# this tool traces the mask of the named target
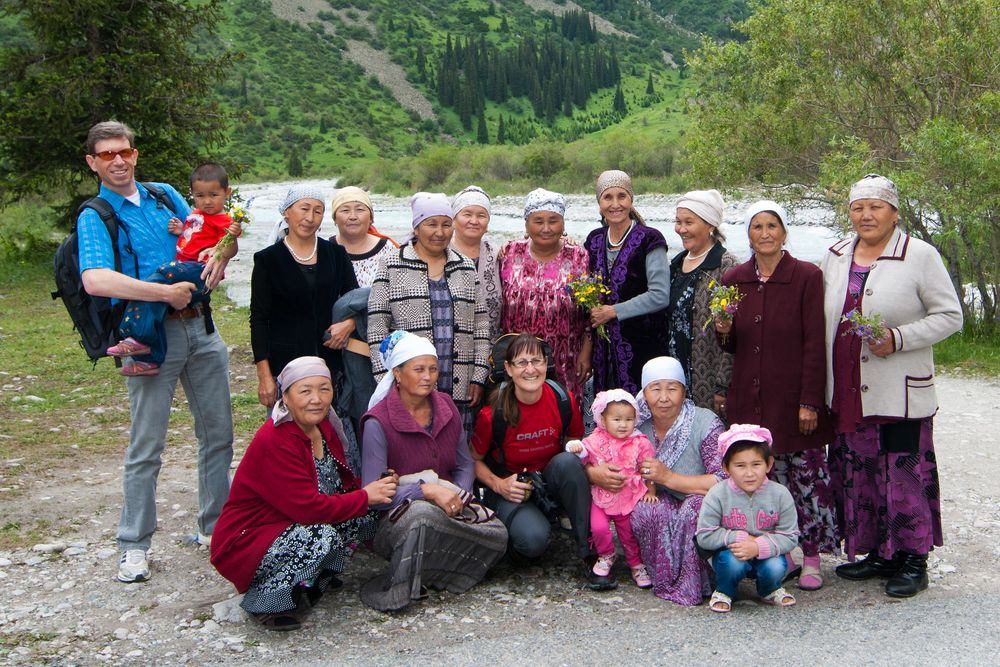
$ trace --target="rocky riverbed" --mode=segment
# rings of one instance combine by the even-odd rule
[[[48,519],[53,535],[23,549],[0,552],[0,664],[193,664],[246,663],[483,664],[489,662],[536,664],[669,663],[756,661],[831,664],[992,664],[1000,644],[994,612],[1000,597],[1000,450],[992,441],[1000,426],[1000,381],[947,375],[939,379],[940,412],[936,420],[946,545],[931,555],[931,589],[914,599],[900,602],[883,596],[878,582],[852,583],[838,580],[831,571],[840,559],[824,559],[827,586],[819,592],[796,592],[800,604],[785,611],[742,600],[728,616],[712,614],[706,607],[682,608],[635,589],[620,566],[618,590],[600,595],[586,590],[578,579],[567,536],[558,536],[544,567],[517,569],[502,564],[476,589],[460,597],[441,592],[401,613],[382,614],[362,606],[357,595],[358,584],[384,565],[378,557],[363,551],[351,562],[342,590],[328,594],[306,617],[303,630],[285,635],[264,630],[243,618],[233,588],[210,567],[207,550],[182,545],[182,537],[194,530],[197,505],[194,436],[186,426],[171,433],[158,490],[159,526],[151,551],[152,580],[128,586],[115,581],[117,554],[114,539],[121,493],[119,459],[92,461],[81,467],[50,470],[30,483],[30,489],[4,506],[2,523]]]

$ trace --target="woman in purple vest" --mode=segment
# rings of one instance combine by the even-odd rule
[[[669,303],[670,281],[666,241],[659,231],[648,226],[633,206],[633,191],[630,177],[624,171],[604,171],[597,179],[596,193],[601,214],[602,227],[591,232],[585,243],[589,259],[589,272],[600,277],[611,290],[608,304],[594,308],[589,315],[592,325],[594,393],[613,388],[623,388],[633,394],[638,392],[642,366],[645,362],[666,352],[668,341],[666,310]],[[595,332],[598,325],[603,325],[611,341],[606,341]]]
[[[387,373],[380,382],[361,421],[363,451],[362,480],[376,480],[390,470],[400,476],[398,492],[390,504],[377,509],[384,509],[373,544],[374,551],[389,560],[389,568],[363,585],[360,596],[367,605],[382,611],[396,611],[425,596],[428,588],[461,593],[476,585],[502,556],[507,546],[507,530],[494,514],[477,503],[471,495],[474,467],[459,413],[450,395],[437,391],[438,359],[433,342],[400,329],[384,340],[380,350]]]

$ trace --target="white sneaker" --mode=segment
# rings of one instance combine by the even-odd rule
[[[150,575],[146,554],[146,551],[139,549],[131,549],[126,551],[121,555],[118,573],[117,577],[119,581],[126,583],[131,583],[147,581]]]

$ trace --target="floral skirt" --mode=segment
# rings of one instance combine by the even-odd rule
[[[700,495],[690,495],[681,500],[668,493],[660,493],[658,503],[638,503],[631,514],[631,526],[633,534],[639,544],[641,557],[653,580],[653,592],[657,597],[683,605],[691,606],[700,604],[704,596],[710,595],[712,591],[711,573],[707,561],[700,557],[696,549],[695,538],[698,516],[704,497]]]
[[[296,586],[316,587],[321,593],[326,589],[335,574],[343,571],[347,562],[359,544],[373,537],[375,528],[375,513],[371,513],[337,525],[321,524],[306,525],[294,524],[281,533],[265,554],[241,603],[242,608],[252,614],[279,613],[293,610],[296,606],[293,595]]]
[[[844,550],[851,561],[859,553],[875,553],[884,558],[890,558],[898,551],[916,554],[927,554],[932,548],[943,544],[938,476],[933,443],[933,426],[932,417],[909,423],[914,426],[910,443],[897,441],[888,447],[882,440],[886,432],[880,425],[863,425],[853,433],[838,434],[830,451],[829,462],[832,484],[837,507],[839,529],[844,540]]]
[[[822,553],[839,553],[839,542],[833,493],[825,448],[821,448],[775,455],[775,464],[769,477],[788,488],[794,499],[800,531],[800,545],[805,556],[816,556]]]

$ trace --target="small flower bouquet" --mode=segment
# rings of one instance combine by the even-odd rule
[[[251,200],[247,201],[242,198],[237,189],[234,189],[226,202],[226,209],[233,221],[239,225],[241,234],[245,226],[251,224],[252,220],[248,210]],[[228,229],[216,245],[214,254],[216,261],[221,261],[223,250],[233,244],[234,241],[240,234],[233,235]]]
[[[882,316],[878,313],[873,313],[870,315],[863,315],[857,308],[842,316],[842,322],[849,322],[849,328],[843,335],[854,334],[870,345],[876,343],[884,338],[886,334],[886,329],[882,321]]]
[[[725,287],[713,279],[709,280],[708,287],[710,298],[709,304],[710,316],[703,325],[703,331],[707,329],[717,318],[723,321],[732,320],[734,315],[737,311],[742,295],[736,286]]]
[[[582,274],[568,284],[566,288],[575,304],[589,313],[592,308],[602,305],[604,297],[611,294],[610,288],[604,284],[599,275]],[[611,341],[604,325],[597,326],[597,333],[604,341]]]

